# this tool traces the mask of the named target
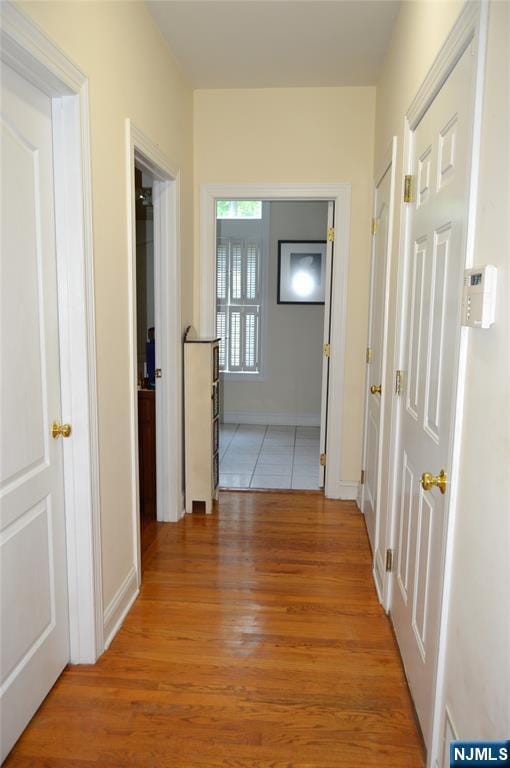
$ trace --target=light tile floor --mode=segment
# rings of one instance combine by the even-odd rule
[[[319,455],[319,427],[225,424],[220,428],[220,487],[233,488],[308,489],[319,489],[320,476]]]

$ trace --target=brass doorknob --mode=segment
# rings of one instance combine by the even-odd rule
[[[421,481],[422,488],[426,491],[430,490],[434,487],[438,487],[442,495],[446,492],[447,476],[446,472],[442,468],[438,476],[435,476],[430,473],[426,472],[422,474]]]
[[[376,394],[381,394],[382,392],[382,385],[372,385],[370,388],[370,392],[375,395]]]
[[[56,439],[60,437],[67,438],[71,435],[72,429],[71,425],[66,423],[61,425],[55,420],[52,425],[51,432],[53,438]]]

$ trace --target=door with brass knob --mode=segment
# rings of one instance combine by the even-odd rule
[[[54,439],[58,439],[60,437],[67,438],[71,435],[72,429],[71,425],[67,423],[61,425],[58,421],[54,421],[51,430],[51,434]]]
[[[430,491],[434,487],[438,487],[442,495],[444,495],[446,491],[447,479],[447,475],[444,469],[441,469],[438,476],[435,476],[428,472],[423,473],[421,479],[421,485],[424,491]]]
[[[70,659],[69,642],[69,614],[63,440],[52,439],[52,421],[62,413],[60,343],[68,332],[59,325],[58,288],[68,282],[58,273],[55,239],[55,178],[64,179],[60,166],[54,169],[52,98],[18,72],[4,64],[0,86],[1,115],[7,127],[0,135],[2,217],[0,259],[0,326],[1,332],[0,357],[3,370],[16,372],[2,378],[2,395],[0,399],[2,486],[1,525],[3,531],[1,608],[3,628],[2,633],[0,709],[2,716],[0,747],[1,764]],[[63,435],[61,423],[57,423],[59,437]],[[72,345],[72,337],[64,346]]]
[[[366,386],[363,457],[361,483],[361,497],[360,501],[374,558],[374,563],[384,562],[386,545],[386,510],[378,501],[379,494],[384,482],[381,472],[382,446],[382,384],[384,373],[384,356],[386,329],[386,286],[388,278],[388,259],[390,208],[394,185],[394,172],[391,163],[378,182],[374,191],[374,218],[372,224],[372,254],[368,344],[366,352]],[[379,592],[384,592],[383,577],[378,583]],[[377,570],[376,579],[381,571]]]
[[[448,487],[451,482],[451,447],[455,427],[458,345],[458,317],[462,298],[461,289],[465,258],[465,237],[468,215],[472,120],[469,104],[473,102],[474,58],[468,46],[409,136],[408,173],[413,174],[414,200],[406,204],[405,217],[408,240],[400,256],[402,273],[405,277],[399,299],[401,341],[398,346],[395,368],[405,371],[405,387],[400,396],[393,400],[396,415],[395,444],[391,465],[394,475],[392,501],[395,512],[394,524],[392,587],[388,606],[427,749],[431,748],[435,706],[444,577],[444,551],[448,530],[449,498]],[[455,157],[450,160],[447,148],[454,145]]]

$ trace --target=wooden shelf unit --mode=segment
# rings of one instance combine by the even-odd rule
[[[219,338],[207,339],[196,337],[191,328],[186,331],[184,343],[184,393],[185,415],[185,506],[187,514],[199,509],[199,505],[205,506],[205,513],[212,513],[213,503],[218,497],[219,464]]]

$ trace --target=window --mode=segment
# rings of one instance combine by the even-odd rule
[[[262,219],[262,201],[240,200],[218,200],[216,203],[216,213],[217,219]]]
[[[260,374],[260,324],[261,302],[261,240],[247,240],[219,237],[217,241],[217,334],[220,339],[220,370],[225,373]]]

